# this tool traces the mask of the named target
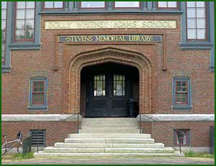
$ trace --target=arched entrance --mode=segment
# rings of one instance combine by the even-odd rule
[[[135,117],[138,115],[139,89],[139,73],[137,68],[131,66],[108,62],[102,64],[84,67],[81,73],[81,99],[80,97],[81,102],[80,106],[81,110],[81,114],[86,117]]]
[[[89,66],[94,66],[103,64],[108,63],[115,63],[120,65],[124,65],[136,68],[139,73],[139,113],[146,114],[151,112],[151,93],[152,89],[151,80],[151,65],[148,59],[143,55],[139,53],[128,51],[130,50],[123,50],[115,48],[111,48],[107,48],[81,53],[74,57],[71,61],[69,68],[69,91],[68,102],[68,113],[79,113],[84,112],[84,108],[80,108],[81,102],[81,75],[85,68]]]

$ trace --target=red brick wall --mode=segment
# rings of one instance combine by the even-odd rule
[[[16,135],[20,130],[23,134],[23,137],[24,139],[30,136],[30,134],[29,130],[40,129],[45,129],[46,131],[46,146],[53,146],[55,142],[63,142],[66,137],[67,139],[68,135],[68,134],[75,133],[76,133],[77,129],[77,127],[76,122],[2,122],[2,131],[1,129],[3,136],[4,134],[8,135],[8,140],[15,139],[16,139]]]
[[[214,122],[142,122],[142,129],[143,133],[145,133],[152,134],[152,138],[155,139],[155,142],[161,142],[165,144],[165,146],[173,146],[174,144],[174,134],[173,129],[189,129],[190,131],[191,146],[194,147],[209,147],[210,133],[210,126],[214,126]]]
[[[149,60],[151,67],[151,74],[144,79],[151,79],[150,89],[145,90],[145,93],[151,93],[151,97],[147,100],[140,98],[141,103],[140,108],[149,113],[170,113],[174,114],[189,113],[214,113],[214,73],[209,71],[210,57],[210,50],[181,50],[179,46],[180,38],[180,17],[178,14],[174,15],[161,15],[135,14],[119,14],[115,15],[110,13],[109,15],[84,15],[62,16],[42,16],[42,31],[41,38],[42,46],[41,50],[11,51],[12,62],[11,60],[12,69],[10,73],[6,74],[2,74],[2,113],[18,114],[35,113],[47,113],[51,114],[62,113],[70,113],[68,103],[74,101],[79,103],[79,93],[76,97],[68,98],[72,93],[69,89],[69,84],[81,84],[74,79],[69,83],[69,77],[70,63],[74,57],[81,53],[92,50],[111,47],[120,49],[133,51],[144,56]],[[44,27],[45,20],[112,20],[115,19],[124,19],[128,20],[133,19],[168,20],[177,20],[177,29],[125,29],[71,30],[45,30]],[[162,43],[143,45],[126,45],[122,43],[114,43],[111,45],[68,45],[60,44],[56,45],[56,34],[72,34],[162,34],[166,39],[164,45]],[[187,76],[191,77],[192,100],[193,109],[189,111],[173,111],[171,107],[172,105],[172,78],[175,76]],[[29,103],[29,83],[30,78],[36,76],[44,76],[48,77],[48,111],[29,111],[27,107]],[[163,51],[166,51],[167,71],[162,71]],[[58,53],[57,65],[59,68],[58,72],[53,70],[56,63],[55,48],[62,48]],[[80,104],[77,104],[76,111],[79,111]],[[140,90],[144,89],[145,84],[140,86]],[[72,104],[70,108],[75,107]]]

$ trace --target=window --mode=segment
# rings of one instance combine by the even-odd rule
[[[33,81],[32,96],[32,104],[35,105],[44,105],[45,93],[45,82],[43,81]]]
[[[62,9],[63,7],[63,1],[45,1],[44,4],[44,8],[47,9]]]
[[[178,5],[177,2],[178,1],[159,1],[158,4],[158,8],[172,9],[176,9]]]
[[[7,2],[1,2],[2,14],[1,28],[2,30],[2,58],[1,56],[2,60],[2,63],[5,63],[6,47],[6,31],[7,15]]]
[[[140,8],[140,2],[138,1],[117,1],[113,4],[115,4],[114,7],[117,8]]]
[[[175,129],[174,132],[174,144],[175,146],[179,146],[181,142],[182,147],[183,146],[190,146],[190,130],[186,129]]]
[[[46,110],[47,108],[47,101],[46,97],[47,91],[47,79],[42,77],[43,78],[35,78],[31,79],[30,97],[30,104],[29,109],[35,110],[39,109],[37,110]]]
[[[190,90],[191,92],[190,87],[190,78],[184,77],[177,77],[179,78],[174,78],[173,87],[173,108],[176,109],[180,108],[184,109],[191,108],[191,97]]]
[[[94,96],[105,96],[106,95],[105,92],[105,75],[97,75],[95,76],[94,77]]]
[[[32,146],[46,146],[46,130],[42,129],[44,130],[30,130],[30,134],[32,141],[31,139],[32,143]]]
[[[80,4],[80,8],[87,9],[95,9],[100,8],[98,9],[102,8],[105,8],[105,1],[94,1],[96,2],[91,1],[87,2],[89,1],[82,1]]]
[[[187,104],[188,102],[188,85],[187,81],[176,81],[176,96],[175,103],[178,104]]]
[[[123,75],[114,75],[113,84],[114,86],[113,91],[113,95],[116,96],[125,96],[125,76]]]
[[[34,26],[35,20],[35,2],[30,2],[26,1],[24,2],[19,1],[21,2],[16,2],[16,19],[15,25],[16,23],[15,30],[15,39],[16,41],[25,40],[33,40],[34,38],[34,32],[35,24]]]
[[[190,40],[205,40],[207,35],[206,28],[206,6],[205,2],[199,1],[200,2],[192,1],[194,2],[190,1],[192,2],[187,2],[187,39]]]

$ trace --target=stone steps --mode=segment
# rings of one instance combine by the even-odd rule
[[[155,156],[176,156],[174,149],[170,147],[164,147],[164,144],[160,143],[155,143],[155,140],[151,138],[151,134],[139,134],[138,124],[136,118],[94,118],[86,119],[84,118],[82,122],[81,130],[79,130],[79,134],[69,134],[68,138],[65,138],[64,142],[59,142],[55,143],[54,147],[49,147],[45,148],[43,152],[35,153],[35,157],[63,157],[86,158],[94,158],[98,159],[98,157],[102,158],[123,157],[132,157]]]
[[[139,129],[129,128],[124,128],[126,129],[122,128],[104,128],[106,129],[102,128],[90,128],[88,129],[82,129],[78,132],[81,133],[137,133],[137,135],[140,131]]]
[[[180,156],[176,153],[49,153],[39,152],[34,154],[34,157],[67,157],[79,159],[89,159],[108,158],[127,158],[134,157],[132,158],[141,157],[153,156],[156,157],[162,157],[168,156],[166,157],[175,156]]]
[[[90,125],[92,127],[100,125],[105,126],[111,126],[115,125],[119,126],[122,125],[126,125],[131,126],[129,125],[137,126],[138,124],[138,122],[136,118],[89,118],[87,119],[83,119],[82,124],[82,126],[88,126]]]
[[[66,138],[65,141],[65,143],[117,143],[121,144],[119,143],[129,144],[133,143],[134,144],[147,144],[154,143],[154,139],[149,139],[145,138],[147,139],[137,138]]]
[[[134,129],[138,128],[137,129],[139,128],[137,124],[82,124],[82,128],[84,129],[89,128],[98,128],[98,126],[103,127],[108,127],[113,128],[111,127],[124,128],[126,127],[131,128],[136,128]]]
[[[48,147],[44,149],[44,153],[173,153],[175,149],[167,147],[165,148],[60,148],[52,147]]]
[[[109,143],[65,143],[57,142],[59,143],[55,143],[54,147],[59,148],[96,148],[94,147],[101,148],[163,148],[164,146],[165,145],[161,143],[147,144],[125,144],[123,143],[119,144],[115,143],[117,144]]]
[[[89,133],[90,134],[85,133],[81,133],[79,134],[69,134],[69,138],[151,138],[151,135],[149,134],[126,134],[122,133],[124,134],[116,133],[118,134],[102,133],[103,134],[99,133],[93,133],[95,134]]]

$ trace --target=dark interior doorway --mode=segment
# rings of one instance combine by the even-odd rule
[[[98,65],[90,66],[84,68],[81,73],[81,114],[85,117],[127,117],[131,116],[135,117],[138,113],[139,89],[139,73],[137,68],[131,66],[123,65],[115,63],[106,63]]]

